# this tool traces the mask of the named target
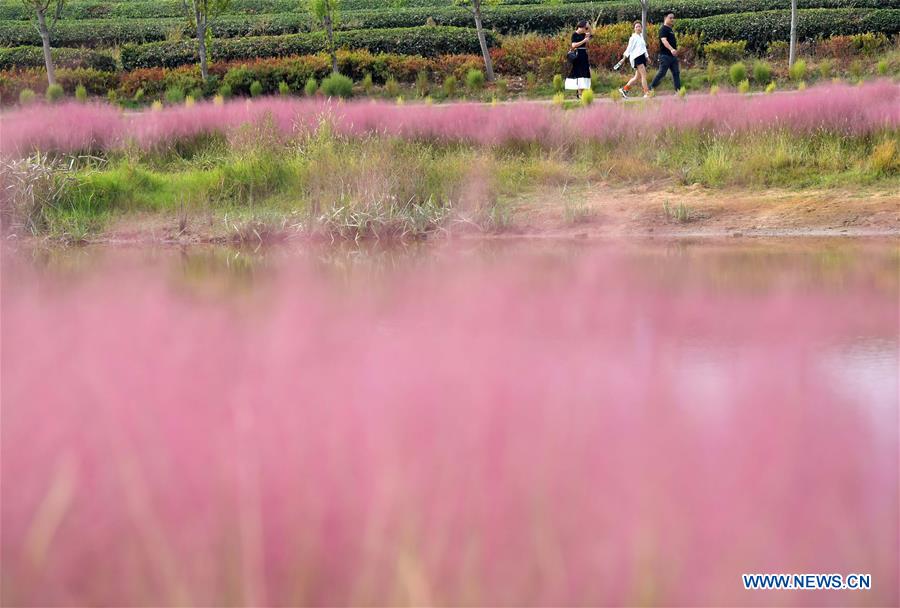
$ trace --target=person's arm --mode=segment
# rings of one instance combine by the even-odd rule
[[[677,56],[677,49],[671,46],[671,45],[666,38],[662,37],[661,36],[660,40],[663,45],[674,55],[672,56]]]
[[[623,54],[623,57],[628,57],[633,50],[636,45],[635,42],[634,36],[632,36],[629,40],[628,46],[627,47]]]
[[[573,42],[570,46],[574,49],[576,49],[584,45],[588,42],[588,37],[585,37],[583,40],[577,43]]]

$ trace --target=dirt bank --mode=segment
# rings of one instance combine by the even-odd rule
[[[558,186],[540,189],[501,203],[507,211],[502,222],[492,222],[488,228],[473,217],[456,218],[448,222],[446,234],[464,237],[531,236],[535,237],[576,238],[618,236],[885,236],[900,235],[900,187],[787,191],[776,189],[760,191],[725,189],[706,189],[699,186],[643,185],[628,187],[600,183],[589,186]],[[91,238],[91,242],[119,244],[156,243],[187,244],[243,241],[248,242],[303,238],[302,217],[286,216],[277,221],[239,223],[209,214],[177,217],[171,215],[130,213],[113,219],[104,232]]]

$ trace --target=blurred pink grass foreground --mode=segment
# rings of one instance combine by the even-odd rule
[[[701,288],[676,290],[641,283],[613,257],[583,256],[568,272],[541,278],[520,263],[398,279],[384,291],[361,290],[339,296],[318,276],[293,267],[248,301],[229,305],[166,284],[158,275],[121,271],[73,285],[51,285],[21,277],[4,287],[2,573],[4,605],[568,605],[658,604],[663,605],[898,605],[898,511],[897,411],[877,411],[824,376],[818,359],[824,336],[836,343],[896,332],[895,301],[868,283],[842,296],[814,290],[733,295]],[[871,572],[875,588],[869,592],[744,592],[739,579],[742,572]],[[690,374],[689,344],[730,345],[704,362],[713,375]]]
[[[852,135],[862,135],[900,126],[900,87],[885,80],[860,86],[826,85],[802,91],[762,96],[725,95],[659,99],[640,108],[627,104],[596,104],[588,109],[566,112],[548,105],[528,102],[491,106],[463,103],[434,106],[361,101],[348,103],[277,98],[232,101],[221,106],[208,102],[191,107],[172,107],[156,112],[126,113],[109,105],[68,103],[60,105],[40,105],[4,114],[0,152],[6,156],[23,155],[35,150],[69,152],[112,149],[131,143],[146,148],[206,133],[223,133],[268,117],[283,136],[311,132],[324,120],[332,122],[336,133],[355,137],[374,133],[409,138],[488,145],[522,142],[556,146],[587,138],[600,141],[632,137],[648,138],[667,129],[708,131],[721,134],[782,129],[802,135],[818,131]]]

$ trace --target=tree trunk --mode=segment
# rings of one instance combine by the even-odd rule
[[[327,49],[331,59],[332,71],[335,75],[338,73],[338,68],[334,40],[334,35],[332,17],[330,8],[330,4],[324,18],[324,23],[326,34]]]
[[[641,15],[642,37],[646,43],[647,37],[647,24],[649,5],[649,0],[641,0]]]
[[[39,8],[37,11],[38,25],[39,32],[42,40],[43,52],[48,81],[49,86],[56,84],[55,69],[53,62],[51,51],[49,30],[47,26],[45,12]]]
[[[481,5],[480,0],[475,0],[473,10],[476,26],[477,34],[485,65],[486,80],[491,82],[495,80],[492,61],[484,32],[481,13]]]
[[[789,55],[788,61],[790,66],[792,66],[796,58],[797,32],[796,33],[797,21],[797,0],[791,0],[791,11],[790,32]]]
[[[208,79],[208,65],[206,41],[207,21],[207,15],[200,10],[199,3],[195,0],[194,5],[195,19],[198,42],[198,52],[199,56],[202,79],[205,83]]]

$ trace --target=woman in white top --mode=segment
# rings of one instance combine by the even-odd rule
[[[642,35],[642,25],[640,21],[634,22],[634,31],[629,40],[628,45],[623,55],[623,61],[627,57],[635,71],[633,76],[619,91],[622,96],[627,98],[629,89],[640,79],[645,97],[649,97],[649,92],[646,67],[648,63],[649,57],[646,43]]]

